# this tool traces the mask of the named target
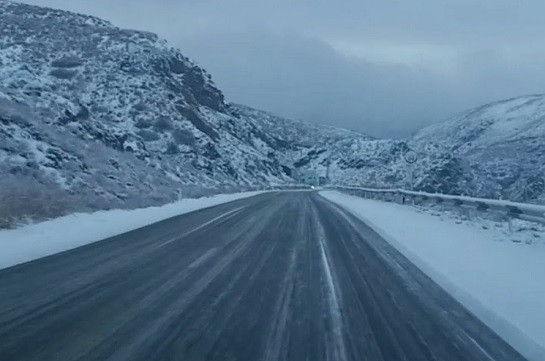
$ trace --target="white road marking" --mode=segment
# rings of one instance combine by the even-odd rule
[[[494,358],[482,347],[481,346],[477,341],[467,334],[468,333],[463,332],[466,337],[481,351],[483,355],[487,357],[489,360],[494,361]]]
[[[334,338],[333,351],[334,352],[333,359],[335,361],[342,361],[347,360],[346,348],[342,332],[342,317],[338,298],[338,294],[334,283],[333,276],[326,250],[327,247],[324,230],[316,213],[314,214],[315,223],[317,227],[322,263],[326,278],[326,283],[328,291],[328,300],[330,311],[330,315],[332,322]]]
[[[179,235],[172,239],[157,245],[155,248],[159,248],[181,239],[182,238],[207,226],[219,220],[226,220],[233,217],[241,211],[245,207],[243,206],[230,211],[225,213],[206,222],[180,235]]]

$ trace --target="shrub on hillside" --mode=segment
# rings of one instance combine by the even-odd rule
[[[55,60],[51,63],[51,66],[59,68],[72,68],[81,66],[83,63],[82,59],[76,56],[72,55],[68,55]]]
[[[142,130],[137,131],[137,134],[142,140],[147,141],[156,141],[160,139],[161,138],[160,135],[153,131],[145,129],[140,129]]]
[[[194,146],[195,144],[195,138],[193,134],[188,130],[186,129],[177,128],[172,131],[172,136],[176,143],[180,145]]]
[[[29,176],[13,175],[3,177],[0,181],[0,228],[8,228],[13,227],[18,223],[28,220],[34,220],[39,221],[65,215],[74,210],[74,204],[70,201],[70,197],[66,192],[56,185],[52,184],[45,184],[41,183]]]
[[[50,75],[60,79],[68,80],[73,78],[78,73],[76,72],[78,71],[61,68],[57,68],[59,69],[54,69],[50,71]]]
[[[156,131],[160,131],[164,132],[165,131],[171,130],[173,127],[172,121],[169,118],[165,117],[161,117],[157,119],[154,124],[154,128]]]

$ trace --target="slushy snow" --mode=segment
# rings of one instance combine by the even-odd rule
[[[0,230],[0,269],[12,266],[78,247],[139,228],[172,217],[182,214],[263,193],[262,191],[217,195],[211,197],[195,199],[186,199],[159,207],[153,207],[131,210],[113,210],[90,213],[78,213],[39,223],[28,225],[12,230]]]
[[[535,229],[529,229],[508,233],[507,225],[488,220],[475,219],[462,221],[447,213],[432,211],[426,211],[422,208],[361,198],[334,191],[321,191],[321,195],[355,214],[403,254],[527,358],[534,361],[545,361],[545,246],[543,228],[537,224]]]

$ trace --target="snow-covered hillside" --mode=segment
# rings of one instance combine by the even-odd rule
[[[282,120],[254,111],[246,116],[253,117],[256,124],[261,124],[275,134],[281,134],[283,138],[289,140],[290,148],[282,150],[278,157],[287,163],[290,159],[297,167],[317,169],[323,171],[330,164],[330,178],[333,182],[371,187],[410,187],[412,172],[414,176],[414,190],[531,202],[545,203],[545,95],[532,95],[491,103],[472,110],[441,123],[425,128],[408,141],[372,139],[356,133],[339,131],[316,135],[312,131],[296,132]],[[410,148],[418,154],[418,161],[410,167],[405,161],[403,155]],[[277,123],[282,130],[275,130]]]
[[[544,127],[545,101],[543,96],[524,97],[482,107],[447,122],[423,130],[412,140],[380,140],[356,132],[284,119],[249,107],[227,103],[206,72],[154,34],[118,28],[108,22],[88,16],[0,0],[0,155],[0,187],[3,199],[0,215],[59,215],[68,207],[70,211],[118,207],[131,208],[167,203],[191,192],[245,188],[255,185],[294,182],[309,169],[329,178],[332,182],[373,187],[410,187],[410,169],[414,168],[415,189],[490,197],[543,199]],[[410,168],[402,157],[410,147],[417,151],[420,160]],[[46,204],[46,208],[28,210],[38,204]],[[10,203],[25,209],[11,209]],[[43,203],[35,200],[41,197],[47,198]]]
[[[301,172],[305,170],[313,169],[325,177],[329,163],[329,179],[335,183],[359,183],[377,186],[385,186],[393,183],[401,184],[404,180],[405,165],[401,162],[403,153],[408,149],[405,141],[376,139],[360,133],[343,129],[314,125],[303,122],[283,119],[268,113],[243,106],[237,105],[237,110],[244,118],[248,119],[266,134],[270,136],[274,145],[274,154],[282,163]]]
[[[98,18],[4,1],[0,1],[0,120],[0,172],[11,186],[27,183],[29,188],[45,184],[48,189],[75,195],[91,208],[110,206],[141,206],[166,202],[177,198],[183,185],[207,188],[284,182],[288,180],[279,163],[242,134],[246,125],[232,113],[207,73],[155,35],[144,32],[120,29]]]
[[[248,119],[265,134],[272,138],[275,157],[290,168],[297,170],[299,174],[311,169],[324,176],[328,173],[331,183],[383,188],[401,187],[409,188],[411,184],[411,173],[413,171],[415,188],[424,190],[458,194],[464,193],[468,182],[460,176],[458,163],[445,148],[423,142],[413,142],[409,140],[377,139],[356,132],[283,119],[265,112],[237,105],[236,109],[243,118]],[[418,162],[411,167],[404,159],[404,154],[411,148],[417,151],[419,155]]]
[[[292,169],[321,168],[331,159],[333,180],[340,181],[354,172],[360,175],[364,158],[374,159],[376,150],[389,149],[391,142],[374,140],[360,133],[288,120],[242,106],[227,103],[206,72],[154,34],[117,28],[109,23],[93,17],[0,0],[0,134],[0,170],[5,199],[4,205],[28,203],[22,210],[4,209],[5,213],[58,215],[67,206],[78,205],[77,210],[119,207],[139,207],[169,202],[192,189],[221,189],[252,185],[292,182]],[[29,210],[43,194],[48,194],[46,204],[56,204],[48,209]]]
[[[468,194],[497,198],[501,197],[514,200],[545,201],[545,95],[531,95],[497,102],[482,106],[442,123],[430,126],[417,133],[413,141],[416,146],[424,152],[429,149],[436,153],[440,150],[453,164],[451,175],[468,184],[466,188]]]
[[[4,175],[3,188],[32,188],[61,197],[74,196],[66,203],[83,202],[87,208],[120,207],[139,207],[172,201],[189,188],[220,188],[295,181],[292,169],[323,169],[330,161],[333,181],[352,181],[374,182],[377,154],[383,168],[381,157],[399,156],[402,142],[376,140],[356,132],[283,119],[258,110],[225,102],[223,95],[213,84],[209,75],[178,51],[151,33],[121,29],[94,17],[15,3],[0,0],[0,22],[4,25],[0,30],[0,172]]]

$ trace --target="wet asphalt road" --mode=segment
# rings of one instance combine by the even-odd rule
[[[517,361],[523,358],[363,223],[313,192],[287,192],[266,194],[187,214],[77,249],[0,271],[0,361],[33,360],[215,360],[282,360],[309,361],[388,360]]]

